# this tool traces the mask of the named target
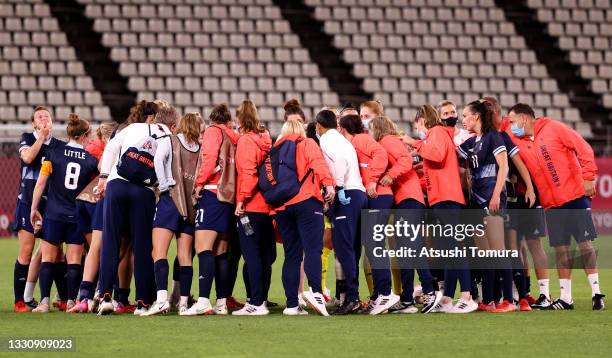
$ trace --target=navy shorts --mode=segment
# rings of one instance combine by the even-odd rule
[[[162,228],[174,232],[177,237],[181,234],[185,234],[193,236],[195,232],[195,227],[193,224],[189,224],[180,214],[175,204],[168,192],[161,194],[155,210],[155,214],[153,224],[153,228]]]
[[[546,211],[546,221],[549,237],[551,247],[568,246],[571,244],[571,237],[573,237],[577,243],[594,240],[597,236],[594,224],[592,219],[591,202],[587,197],[582,197],[573,200],[563,205]]]
[[[17,201],[14,218],[13,229],[15,232],[19,232],[20,230],[24,230],[30,233],[34,233],[34,230],[32,226],[30,221],[31,207],[27,204],[26,204],[19,200]]]
[[[95,213],[96,204],[79,200],[77,200],[76,205],[78,221],[78,228],[81,233],[92,233],[92,223],[93,217]]]
[[[208,230],[215,231],[219,233],[224,233],[230,231],[230,225],[233,221],[234,209],[233,205],[227,203],[221,202],[217,199],[216,193],[204,189],[202,196],[198,202],[198,208],[195,225],[196,230]]]
[[[45,218],[43,221],[43,237],[46,241],[57,244],[61,244],[62,243],[79,245],[85,242],[83,235],[79,230],[78,224],[74,223],[56,220]]]
[[[95,210],[94,212],[91,225],[92,231],[94,230],[99,231],[103,231],[103,224],[104,204],[104,200],[102,197],[96,204]]]
[[[540,205],[529,209],[528,204],[524,201],[524,197],[518,197],[517,202],[508,202],[509,225],[509,229],[517,231],[518,240],[534,240],[546,235],[546,224],[544,210]]]

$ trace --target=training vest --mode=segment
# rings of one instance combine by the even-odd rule
[[[171,163],[172,175],[175,181],[175,185],[169,189],[170,195],[176,206],[181,216],[191,224],[195,224],[195,214],[196,216],[195,202],[193,198],[194,183],[200,158],[199,149],[193,153],[183,146],[177,136],[173,135],[170,137],[172,148],[172,159]]]

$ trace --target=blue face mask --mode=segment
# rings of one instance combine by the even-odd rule
[[[525,129],[517,126],[514,122],[511,126],[511,132],[517,137],[524,137],[525,135]]]
[[[418,131],[418,133],[419,139],[424,140],[425,140],[426,136],[426,133],[423,131]]]

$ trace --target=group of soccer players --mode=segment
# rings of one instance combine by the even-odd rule
[[[181,115],[164,100],[137,102],[125,122],[101,124],[93,136],[89,122],[72,113],[67,121],[67,142],[51,137],[52,117],[47,107],[35,107],[32,116],[33,132],[23,134],[18,148],[21,159],[21,181],[14,222],[19,239],[19,251],[14,270],[15,312],[49,312],[51,305],[68,312],[129,313],[146,317],[175,310],[181,315],[266,315],[275,304],[268,299],[277,241],[284,245],[282,282],[286,298],[285,315],[307,315],[306,307],[320,315],[360,313],[419,313],[441,312],[449,313],[530,311],[534,308],[560,310],[573,309],[571,277],[572,265],[571,238],[577,243],[592,292],[592,309],[604,310],[604,296],[600,292],[595,251],[591,242],[596,238],[589,202],[595,194],[596,167],[593,151],[579,134],[557,120],[536,117],[529,105],[516,103],[503,118],[500,104],[490,96],[464,105],[460,124],[457,106],[449,101],[418,107],[412,126],[418,140],[402,133],[378,101],[366,101],[356,108],[325,107],[309,122],[297,100],[287,101],[281,134],[274,142],[261,122],[254,102],[245,99],[233,115],[225,104],[215,106],[205,121],[198,112]],[[393,237],[373,242],[370,232],[362,233],[361,216],[366,212],[368,224],[387,224],[391,209],[405,210],[404,220],[417,224],[424,220],[459,226],[466,208],[476,210],[484,231],[468,240],[483,250],[519,250],[520,259],[499,258],[493,267],[471,267],[467,260],[451,260],[435,267],[425,259],[414,267],[373,256],[374,249],[397,246]],[[558,300],[551,297],[546,256],[540,238],[547,234],[554,250],[561,291]],[[411,248],[461,246],[460,241],[416,236]],[[241,256],[248,302],[240,305],[232,295]],[[174,236],[177,244],[172,293],[168,295],[168,249]],[[335,295],[325,286],[330,251],[335,255]],[[536,300],[530,295],[529,252],[534,263],[540,293]],[[359,297],[360,262],[365,270],[370,298],[364,303]],[[199,262],[197,299],[191,296],[194,257]],[[132,275],[135,283],[135,306],[129,300]],[[54,282],[58,293],[57,301],[51,303],[50,292]],[[38,303],[33,296],[37,279],[42,297]],[[214,305],[209,301],[214,281],[216,298]],[[415,290],[414,271],[418,272],[420,284]],[[453,303],[458,281],[460,297]],[[34,250],[36,237],[40,239],[39,249]],[[515,216],[510,209],[521,209]]]

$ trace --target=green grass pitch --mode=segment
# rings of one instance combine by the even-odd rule
[[[156,356],[175,357],[221,356],[242,357],[258,356],[271,357],[383,356],[512,357],[593,357],[610,356],[612,349],[612,309],[602,312],[591,312],[590,288],[583,272],[575,272],[572,286],[577,310],[562,312],[540,312],[499,314],[477,313],[465,315],[429,314],[368,316],[320,317],[313,314],[305,317],[283,317],[279,308],[266,317],[238,317],[226,316],[180,317],[175,314],[153,317],[140,317],[117,315],[99,317],[87,314],[70,314],[54,311],[49,314],[17,314],[12,312],[13,304],[12,277],[17,248],[17,240],[0,240],[0,337],[76,337],[76,356],[124,357]],[[270,295],[271,300],[284,304],[284,295],[280,278],[282,259],[282,246],[277,247],[279,257],[274,267],[273,283]],[[612,291],[612,270],[602,270],[600,276],[604,293]],[[69,353],[19,353],[19,356],[61,356]],[[236,296],[244,301],[244,289],[240,277],[235,290]],[[554,296],[558,295],[556,272],[551,273],[551,289]],[[366,285],[362,278],[362,297],[366,297]],[[328,281],[330,287],[333,279],[333,263]],[[192,292],[197,292],[197,282],[194,281]],[[600,242],[612,239],[605,236]],[[532,288],[537,293],[535,283]],[[9,354],[0,352],[0,356]]]

